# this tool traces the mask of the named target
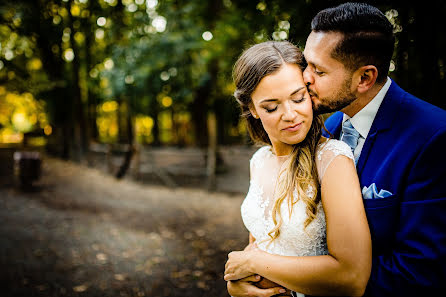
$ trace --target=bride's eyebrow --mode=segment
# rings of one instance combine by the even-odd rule
[[[259,102],[261,103],[274,102],[280,100],[276,98],[267,98],[269,99],[264,99]],[[295,90],[289,95],[290,97],[297,93],[306,87],[304,86],[302,87],[301,87]]]
[[[269,99],[265,99],[260,102],[261,103],[265,103],[278,101],[278,99],[274,99],[273,98]]]
[[[301,87],[297,89],[290,94],[290,97],[299,92],[303,89],[305,89],[305,85],[304,87]]]

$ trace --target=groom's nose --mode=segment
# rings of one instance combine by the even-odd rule
[[[314,83],[313,76],[311,74],[311,70],[310,72],[308,65],[303,72],[303,77],[305,85],[308,86]]]

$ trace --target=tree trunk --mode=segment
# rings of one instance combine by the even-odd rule
[[[91,23],[88,21],[84,21],[83,32],[85,36],[85,61],[87,80],[86,86],[87,88],[87,119],[86,121],[88,126],[87,133],[88,131],[87,140],[89,144],[92,141],[97,141],[99,137],[98,127],[96,122],[97,118],[97,111],[98,101],[95,93],[92,91],[88,82],[89,80],[88,78],[90,70],[92,69],[94,65],[92,61],[92,46],[93,44],[91,31],[93,30]],[[93,9],[93,1],[89,1],[89,6],[90,10]]]
[[[208,128],[209,142],[207,156],[207,167],[208,189],[210,191],[215,191],[217,183],[216,179],[217,157],[217,124],[216,117],[214,113],[210,113],[208,119]]]
[[[195,94],[195,97],[191,107],[192,111],[192,117],[195,139],[196,144],[200,147],[206,147],[208,139],[207,119],[206,117],[208,109],[207,106],[207,100],[210,94],[211,88],[211,83],[207,82],[204,86],[199,87]]]
[[[50,122],[53,126],[54,133],[50,136],[52,140],[48,142],[47,150],[65,159],[69,159],[71,155],[72,125],[73,119],[72,117],[73,101],[67,80],[65,79],[64,70],[64,66],[65,62],[62,60],[61,55],[55,55],[51,48],[55,45],[62,49],[60,42],[58,45],[51,41],[51,35],[61,34],[54,26],[45,19],[43,15],[44,5],[41,1],[31,1],[32,8],[30,11],[34,14],[32,18],[35,23],[32,25],[35,29],[37,41],[37,46],[41,54],[42,63],[49,79],[55,83],[54,88],[40,95],[45,98],[48,103],[48,107]],[[57,40],[61,41],[61,35]]]
[[[150,107],[149,115],[152,117],[153,121],[153,125],[152,130],[153,140],[152,145],[156,146],[160,146],[161,142],[160,143],[160,138],[159,123],[158,119],[159,111],[159,105],[154,95],[152,99],[150,102]]]
[[[131,105],[128,99],[126,101],[126,119],[127,137],[127,141],[128,147],[125,153],[123,162],[118,171],[116,175],[116,178],[120,179],[124,177],[130,167],[131,161],[135,150],[134,147],[134,134],[132,116],[131,109]]]
[[[75,135],[74,147],[76,154],[76,158],[78,162],[84,159],[85,153],[87,150],[87,131],[86,118],[84,112],[84,108],[82,100],[82,93],[80,85],[80,66],[81,62],[80,55],[80,50],[77,45],[74,39],[75,31],[73,24],[73,18],[71,14],[71,6],[74,0],[70,0],[67,7],[68,13],[68,25],[71,31],[71,43],[72,49],[74,53],[74,58],[72,62],[72,94],[74,101],[74,137]]]

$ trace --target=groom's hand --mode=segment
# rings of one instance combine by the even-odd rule
[[[266,278],[261,277],[261,280],[258,282],[253,284],[256,286],[256,287],[264,289],[275,288],[283,288],[286,290],[285,293],[280,293],[279,295],[275,295],[275,297],[284,296],[291,296],[291,291],[272,281]]]
[[[282,296],[288,296],[291,294],[286,294],[287,290],[272,282],[257,275],[253,275],[237,281],[228,281],[227,284],[228,293],[234,297],[246,297],[255,296],[259,297]]]

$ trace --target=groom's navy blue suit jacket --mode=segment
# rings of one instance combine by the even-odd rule
[[[372,237],[373,260],[371,277],[367,287],[365,296],[446,296],[446,111],[425,102],[404,91],[393,81],[378,111],[365,142],[357,164],[357,170],[362,189],[375,183],[378,190],[384,189],[394,194],[386,198],[363,199]],[[339,140],[343,114],[336,111],[325,123],[328,130]]]

